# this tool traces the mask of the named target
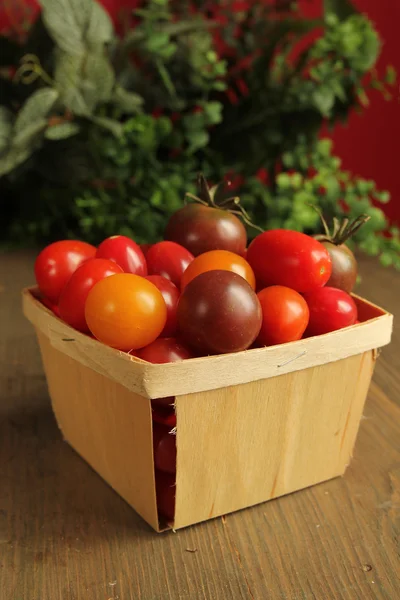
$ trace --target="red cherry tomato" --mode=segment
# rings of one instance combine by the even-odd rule
[[[306,331],[306,336],[314,336],[327,333],[349,326],[354,325],[357,319],[357,308],[355,303],[351,296],[342,290],[330,287],[325,287],[314,291],[304,295],[309,308],[310,313],[309,324]]]
[[[85,317],[85,305],[87,297],[90,291],[97,282],[109,276],[123,272],[121,268],[115,262],[106,259],[94,258],[83,263],[72,275],[61,294],[58,307],[61,318],[67,323],[76,329],[85,333],[89,331]]]
[[[164,363],[175,362],[191,358],[195,355],[189,350],[174,338],[159,338],[149,345],[141,349],[137,354],[138,357],[149,362],[159,364]]]
[[[137,354],[138,357],[149,362],[161,364],[162,363],[175,362],[195,357],[190,350],[189,350],[174,338],[159,338],[146,347],[141,349]],[[168,407],[174,404],[174,397],[167,397],[163,398],[153,399],[153,404]]]
[[[311,237],[296,231],[276,229],[265,232],[256,237],[250,245],[247,252],[247,260],[254,271],[259,288],[275,285],[282,285],[303,293],[319,288],[326,284],[331,274],[331,259],[327,250],[321,243]]]
[[[154,423],[153,426],[153,447],[155,468],[167,473],[176,473],[176,435],[170,431],[172,430],[164,426]]]
[[[120,235],[116,235],[106,239],[99,245],[96,256],[98,258],[103,258],[111,260],[118,264],[124,272],[143,276],[147,275],[147,267],[145,258],[142,250],[138,244],[128,237]]]
[[[309,318],[309,311],[307,303],[299,293],[289,288],[281,286],[271,286],[258,293],[258,298],[261,305],[263,316],[261,328],[257,341],[261,345],[267,346],[300,340],[308,324]]]
[[[167,406],[158,405],[157,401],[152,400],[152,417],[153,421],[160,424],[165,425],[171,428],[176,427],[176,415],[173,407]],[[171,400],[173,401],[173,397]]]
[[[88,294],[85,307],[85,316],[89,329],[97,339],[110,346],[118,349],[127,351],[142,348],[152,343],[160,334],[166,324],[167,309],[161,293],[153,284],[142,277],[128,273],[120,273],[97,282]]]
[[[45,297],[40,294],[36,298],[47,308],[52,311],[55,315],[59,317],[59,313],[58,306],[54,304],[49,300]]]
[[[71,276],[81,263],[89,259],[94,257],[97,249],[93,246],[84,242],[73,240],[64,240],[50,244],[42,250],[36,259],[34,270],[37,283],[42,294],[52,302],[57,303],[63,289]]]
[[[254,290],[256,286],[254,273],[247,261],[242,257],[235,253],[224,250],[213,250],[202,254],[196,257],[187,268],[182,277],[181,284],[182,289],[199,274],[212,270],[225,270],[233,272],[244,278]]]
[[[180,294],[177,287],[169,280],[159,275],[151,275],[146,277],[147,280],[152,282],[160,291],[162,294],[167,307],[167,321],[164,329],[160,336],[167,337],[173,336],[176,332],[177,327],[176,314]]]
[[[155,244],[148,250],[146,258],[150,275],[160,275],[173,282],[179,289],[182,276],[189,264],[193,261],[194,257],[191,253],[182,246],[174,242],[168,241],[163,241]]]
[[[175,475],[164,473],[156,470],[156,496],[159,513],[170,521],[174,521],[175,509],[175,498],[176,492],[175,479]]]

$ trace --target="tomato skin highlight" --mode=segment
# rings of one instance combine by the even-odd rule
[[[261,291],[257,295],[261,305],[263,316],[261,328],[259,335],[257,339],[257,344],[261,346],[268,346],[295,341],[301,339],[308,324],[309,320],[309,309],[306,301],[299,293],[289,288],[282,286],[271,286]]]
[[[161,337],[171,337],[176,333],[177,325],[177,321],[176,317],[177,307],[180,295],[178,288],[169,280],[159,275],[150,275],[145,278],[154,284],[159,289],[163,296],[167,309],[167,322],[161,334]]]
[[[148,249],[146,257],[148,267],[149,275],[160,275],[174,283],[179,289],[182,276],[189,264],[193,261],[194,257],[186,248],[174,242],[168,241],[163,241],[155,244]]]
[[[205,355],[235,352],[247,349],[254,341],[258,335],[261,325],[262,315],[260,303],[255,293],[247,282],[237,274],[229,271],[219,270],[213,270],[201,274],[194,278],[184,289],[179,300],[177,316],[178,320],[178,330],[184,341],[200,353]]]
[[[226,250],[241,255],[246,251],[247,235],[244,225],[237,217],[226,210],[203,205],[199,203],[193,203],[187,205],[176,212],[171,217],[166,228],[165,238],[178,243],[189,250],[195,256],[214,250]]]
[[[126,351],[139,349],[152,343],[160,334],[165,326],[167,315],[167,309],[161,293],[153,284],[142,277],[133,274],[121,273],[103,279],[95,284],[88,294],[85,307],[85,318],[91,333],[100,341],[112,347]]]
[[[57,304],[62,291],[73,273],[83,262],[95,256],[96,252],[96,248],[89,244],[76,240],[62,240],[53,243],[45,247],[39,254],[36,259],[34,269],[36,281],[42,294],[54,304]]]
[[[279,285],[291,288],[300,293],[305,293],[321,287],[328,281],[332,270],[331,259],[328,252],[320,242],[311,237],[297,231],[283,230],[276,229],[264,232],[255,238],[248,248],[247,255],[247,260],[253,269],[259,289],[273,285]]]
[[[324,287],[304,295],[310,311],[310,318],[306,333],[307,337],[320,335],[344,328],[355,324],[357,320],[357,307],[351,296],[342,290],[331,287]]]
[[[125,273],[130,273],[142,276],[147,276],[147,266],[144,254],[140,246],[130,238],[122,235],[115,235],[104,240],[99,246],[97,250],[96,257],[111,260],[118,264]]]
[[[106,277],[123,272],[121,268],[114,262],[110,260],[96,258],[92,258],[84,262],[72,275],[61,294],[58,306],[60,317],[67,323],[79,331],[86,333],[89,332],[85,317],[85,305],[88,294],[95,284]]]
[[[200,255],[194,259],[183,274],[181,284],[182,289],[197,276],[202,273],[213,270],[225,270],[233,272],[244,278],[254,291],[256,285],[254,273],[248,262],[242,257],[235,253],[224,250],[214,250]]]

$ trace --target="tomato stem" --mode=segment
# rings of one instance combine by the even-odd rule
[[[198,176],[198,181],[199,195],[197,196],[187,192],[184,199],[188,198],[203,205],[224,210],[240,217],[246,224],[262,233],[264,230],[252,222],[250,216],[241,204],[238,196],[231,197],[223,199],[221,190],[222,186],[222,182],[210,187],[209,187],[205,178],[201,172]]]
[[[338,246],[343,244],[355,234],[365,223],[369,221],[371,217],[365,214],[361,214],[352,221],[345,217],[342,221],[336,217],[333,218],[333,227],[331,232],[320,208],[311,204],[310,205],[318,214],[321,220],[325,233],[314,236],[316,240],[330,242]]]

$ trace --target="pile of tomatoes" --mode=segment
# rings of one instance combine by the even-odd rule
[[[139,245],[125,236],[112,236],[96,247],[81,241],[58,241],[44,248],[36,259],[35,274],[42,302],[70,326],[110,346],[149,362],[162,363],[285,343],[330,332],[357,323],[357,307],[350,294],[356,278],[356,263],[347,247],[334,248],[302,233],[288,230],[272,230],[261,233],[247,246],[246,229],[235,215],[215,207],[189,204],[174,215],[167,227],[166,240],[150,245]],[[176,453],[174,430],[176,424],[172,398],[153,400],[154,444],[158,502],[160,513],[173,520]],[[339,260],[350,260],[350,271],[345,273]]]

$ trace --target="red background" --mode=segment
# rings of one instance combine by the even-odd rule
[[[332,136],[335,143],[335,153],[342,158],[344,168],[351,170],[354,174],[375,180],[379,188],[390,190],[393,200],[385,207],[385,211],[392,220],[400,224],[400,101],[399,85],[396,85],[393,102],[387,102],[378,92],[371,94],[371,105],[362,115],[352,114],[346,127],[338,126]],[[378,67],[378,72],[383,72],[386,65],[392,64],[400,75],[400,47],[397,30],[400,19],[400,2],[396,0],[353,0],[359,9],[367,14],[374,23],[383,40],[383,48]],[[117,14],[120,10],[136,4],[135,0],[102,0],[103,4],[112,15]],[[300,5],[304,13],[310,16],[320,16],[322,0],[300,0]],[[8,20],[5,9],[0,7],[0,31]],[[26,4],[35,4],[34,0],[26,0]]]

